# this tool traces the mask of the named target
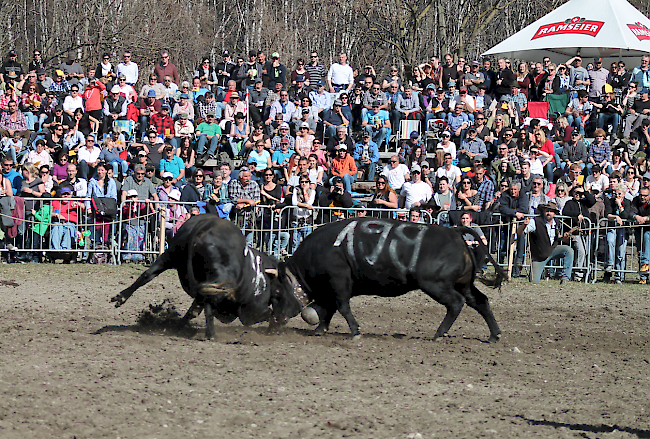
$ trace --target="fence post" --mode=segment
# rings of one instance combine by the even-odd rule
[[[166,216],[166,212],[165,208],[160,207],[160,215],[161,221],[160,221],[159,244],[159,255],[163,254],[165,250],[165,238]]]
[[[513,218],[511,226],[511,230],[509,236],[510,241],[509,245],[508,256],[508,271],[507,269],[508,278],[511,278],[514,260],[515,241],[516,225],[517,221]]]

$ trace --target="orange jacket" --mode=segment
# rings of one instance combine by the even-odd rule
[[[344,159],[337,157],[333,159],[331,169],[332,174],[341,177],[347,174],[352,175],[356,175],[357,169],[354,159],[351,154],[348,153]]]

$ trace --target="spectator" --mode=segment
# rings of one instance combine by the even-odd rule
[[[175,65],[170,62],[170,56],[168,51],[161,51],[161,60],[154,69],[154,74],[157,78],[157,82],[162,82],[165,76],[170,76],[175,84],[178,84],[180,81],[180,77],[177,69]]]
[[[608,220],[608,226],[613,228],[608,228],[606,233],[607,241],[607,264],[605,268],[606,273],[609,273],[608,279],[613,269],[615,271],[614,278],[616,284],[621,284],[624,276],[622,271],[625,267],[625,258],[629,229],[622,228],[624,220],[630,220],[634,218],[634,212],[630,200],[625,198],[626,188],[624,184],[619,184],[613,188],[614,192],[614,197],[605,197],[605,214]]]
[[[331,93],[337,93],[341,91],[350,92],[355,84],[352,67],[347,62],[347,54],[343,52],[339,54],[339,62],[331,65],[327,75],[327,81],[330,94]]]
[[[355,145],[354,156],[355,163],[357,170],[363,170],[367,171],[367,176],[366,180],[370,181],[374,181],[377,164],[379,160],[379,153],[377,144],[371,140],[370,135],[367,131],[364,131],[362,135],[362,140]]]
[[[418,97],[413,94],[412,86],[408,85],[404,88],[404,93],[398,96],[395,106],[395,109],[400,112],[401,119],[406,120],[422,120],[422,113]]]
[[[557,222],[554,217],[559,213],[557,206],[553,201],[545,205],[537,217],[533,218],[525,218],[517,230],[517,235],[522,235],[525,233],[529,235],[532,260],[531,277],[531,283],[539,283],[544,268],[549,260],[556,258],[562,258],[563,267],[560,284],[570,281],[573,264],[574,254],[573,249],[567,245],[559,243],[561,241],[568,242],[570,238],[568,232],[562,234],[561,223]]]
[[[119,75],[124,75],[128,85],[133,86],[137,83],[139,74],[138,68],[137,64],[131,61],[131,52],[125,51],[123,57],[124,61],[117,65],[116,72]]]
[[[463,140],[458,152],[459,162],[459,167],[462,168],[470,167],[473,161],[487,159],[488,156],[486,147],[483,141],[477,138],[477,132],[474,126],[468,129],[468,138]]]
[[[50,236],[51,248],[58,251],[69,250],[72,248],[72,242],[74,238],[81,208],[83,207],[83,203],[71,200],[72,196],[71,190],[67,187],[62,187],[60,193],[63,200],[56,200],[52,201],[52,209],[51,218],[52,224]],[[37,213],[33,210],[32,214]]]
[[[446,177],[451,186],[454,187],[459,183],[461,178],[462,172],[458,167],[452,164],[452,157],[451,153],[445,153],[444,158],[443,165],[439,167],[436,171],[436,176],[439,180],[442,176]]]
[[[380,102],[375,101],[370,105],[372,110],[365,112],[363,119],[362,126],[365,132],[369,134],[375,144],[380,145],[385,141],[387,142],[387,137],[388,129],[391,129],[389,113],[385,109],[381,109]],[[388,107],[387,103],[385,106]]]
[[[120,155],[125,149],[120,145],[118,132],[113,132],[110,138],[105,139],[104,143],[104,147],[101,151],[98,158],[100,162],[104,163],[108,166],[112,166],[114,175],[119,176],[121,171],[122,179],[126,178],[128,169],[128,162],[120,157]]]
[[[393,209],[397,209],[398,203],[397,195],[388,183],[388,178],[383,175],[380,175],[377,180],[376,189],[368,206],[372,208]],[[389,216],[380,214],[381,217],[387,217]]]
[[[172,183],[180,188],[185,181],[185,165],[182,159],[174,154],[174,148],[170,146],[164,147],[163,158],[160,163],[159,168],[160,173],[171,172],[173,176],[173,180]]]
[[[432,199],[439,208],[444,211],[448,211],[457,210],[456,203],[456,197],[452,186],[449,185],[449,181],[445,175],[438,178],[438,189],[433,195]]]
[[[151,201],[158,201],[159,199],[154,186],[152,182],[145,177],[146,166],[142,164],[136,164],[134,167],[134,174],[124,179],[122,186],[121,202],[126,201],[129,191],[135,190],[136,199],[143,200],[147,203]],[[133,191],[132,193],[128,196],[133,196]]]
[[[400,192],[405,182],[409,180],[410,176],[410,172],[407,166],[399,161],[398,156],[394,155],[390,157],[389,164],[384,167],[381,174],[387,178],[389,185],[396,193]]]
[[[251,215],[253,207],[260,202],[260,188],[258,184],[251,180],[251,171],[246,167],[241,167],[237,180],[232,180],[228,186],[228,198],[232,201],[234,209],[236,223],[244,232],[248,245],[253,244],[252,217]]]
[[[15,132],[19,133],[20,137],[26,140],[26,141],[30,139],[31,132],[28,130],[27,121],[24,114],[18,110],[18,103],[14,100],[10,100],[8,104],[8,112],[2,112],[0,119],[0,137],[13,137]]]
[[[293,190],[292,201],[292,205],[297,207],[294,212],[294,220],[292,221],[293,235],[293,240],[292,253],[296,250],[301,241],[311,233],[313,228],[313,214],[316,191],[311,186],[310,178],[306,173],[299,176],[299,186]]]
[[[196,135],[198,138],[198,146],[197,153],[200,157],[204,153],[206,142],[210,144],[208,151],[208,156],[212,158],[215,157],[217,148],[221,135],[221,127],[215,122],[214,117],[215,116],[213,112],[207,112],[207,121],[201,123],[196,129]]]
[[[345,190],[349,193],[351,192],[351,184],[356,180],[357,168],[353,157],[348,154],[348,148],[346,144],[339,144],[336,148],[337,153],[336,157],[332,160],[332,165],[331,169],[332,175],[340,177],[343,181],[345,186]]]
[[[399,202],[400,206],[406,209],[409,209],[414,206],[418,207],[429,201],[433,194],[431,187],[421,180],[421,169],[419,165],[413,165],[411,171],[411,181],[405,182],[400,192]]]

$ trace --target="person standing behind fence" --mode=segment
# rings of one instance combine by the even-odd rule
[[[153,205],[138,200],[139,195],[137,189],[130,189],[125,194],[127,202],[123,203],[122,208],[122,218],[127,237],[127,241],[125,246],[131,253],[124,253],[124,261],[139,262],[144,260],[143,254],[147,221],[146,214],[153,211]]]
[[[52,225],[50,234],[51,248],[55,250],[70,250],[72,247],[72,241],[75,235],[76,225],[78,223],[79,215],[83,208],[83,203],[71,200],[72,196],[71,188],[66,187],[62,187],[60,193],[62,200],[56,200],[52,201],[52,208],[51,219]]]
[[[297,207],[295,210],[295,219],[292,223],[293,233],[293,241],[292,252],[295,252],[300,242],[312,232],[313,228],[313,214],[316,191],[311,188],[311,183],[308,174],[304,173],[299,176],[299,185],[294,189],[292,197],[292,204]]]
[[[564,244],[560,244],[561,241],[569,242],[570,236],[568,232],[563,233],[562,224],[554,219],[555,215],[559,213],[555,202],[551,202],[541,207],[539,215],[533,218],[525,218],[522,223],[517,229],[517,234],[523,238],[523,234],[528,234],[530,239],[530,248],[532,260],[531,274],[530,281],[533,283],[539,283],[545,266],[552,259],[561,257],[563,266],[560,285],[570,280],[573,266],[574,252],[572,248]]]
[[[639,226],[634,229],[635,235],[635,239],[639,256],[640,274],[639,284],[647,284],[650,259],[650,188],[644,187],[639,190],[639,194],[632,202],[632,212],[633,218]]]
[[[624,184],[619,184],[613,187],[613,197],[605,197],[605,214],[608,219],[608,228],[606,233],[607,241],[607,260],[605,280],[611,279],[611,273],[613,269],[617,271],[614,275],[615,283],[621,284],[625,273],[620,272],[625,268],[625,259],[629,230],[622,227],[624,220],[628,220],[633,218],[632,206],[630,200],[625,198],[626,188]]]
[[[588,211],[596,202],[594,195],[589,192],[586,192],[584,188],[580,186],[574,186],[570,192],[573,198],[569,198],[565,203],[562,209],[562,214],[571,218],[570,222],[572,226],[579,226],[583,229],[588,228],[590,224],[589,220],[592,219],[592,224],[596,224],[595,217],[597,216]],[[578,230],[573,233],[571,244],[574,249],[575,255],[575,259],[574,280],[580,282],[585,274],[581,267],[586,267],[586,256],[588,251],[587,244],[587,233],[583,231]]]

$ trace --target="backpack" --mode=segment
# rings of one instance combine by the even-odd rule
[[[96,248],[99,249],[106,250],[106,252],[98,252],[92,253],[92,255],[88,262],[91,264],[104,264],[109,263],[109,248],[104,245],[100,245]]]

